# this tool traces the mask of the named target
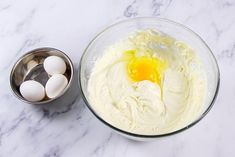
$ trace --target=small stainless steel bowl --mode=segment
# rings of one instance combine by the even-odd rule
[[[59,50],[54,48],[44,47],[45,48],[40,48],[32,50],[25,54],[21,57],[18,60],[14,65],[11,71],[10,78],[10,85],[12,90],[16,97],[20,99],[22,101],[31,104],[45,104],[55,100],[64,95],[71,85],[71,83],[73,79],[74,72],[74,68],[72,62],[66,54]],[[46,96],[43,100],[36,102],[32,102],[25,99],[21,94],[19,88],[22,82],[26,81],[27,80],[34,80],[39,82],[45,86],[46,83],[50,76],[47,74],[43,67],[43,63],[45,59],[50,56],[58,56],[62,58],[65,61],[66,65],[66,71],[64,74],[68,80],[68,84],[61,94],[60,94],[56,97],[51,99],[47,97]],[[35,61],[37,63],[30,67],[28,63],[31,61]]]

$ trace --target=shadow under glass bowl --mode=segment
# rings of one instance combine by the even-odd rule
[[[86,104],[93,114],[103,123],[119,133],[132,139],[137,140],[144,140],[167,136],[179,133],[189,128],[194,125],[198,122],[206,115],[213,105],[217,95],[219,89],[220,77],[218,65],[214,56],[210,49],[200,36],[188,28],[178,23],[165,19],[158,18],[152,17],[141,17],[122,21],[112,25],[108,27],[97,35],[89,44],[82,55],[79,67],[80,73],[79,78],[79,82],[81,87],[83,98]],[[93,108],[91,103],[89,102],[87,88],[89,78],[96,59],[102,56],[105,48],[110,45],[122,39],[127,38],[130,33],[145,29],[154,29],[165,33],[173,37],[186,43],[191,46],[200,59],[206,72],[208,85],[207,94],[205,102],[205,106],[203,112],[193,121],[186,126],[178,130],[164,134],[149,135],[137,134],[126,131],[118,128],[114,126],[109,123],[99,115],[97,113]]]

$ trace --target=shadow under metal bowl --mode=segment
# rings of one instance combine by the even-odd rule
[[[32,50],[25,54],[21,57],[19,59],[14,65],[11,71],[10,78],[10,85],[13,92],[16,96],[18,98],[22,101],[31,104],[45,104],[57,99],[58,98],[65,94],[65,92],[70,88],[74,73],[74,70],[72,62],[66,54],[59,50],[54,48],[44,47],[46,48],[40,48]],[[43,64],[44,60],[50,56],[56,56],[60,57],[65,61],[66,65],[66,70],[64,74],[63,75],[68,79],[68,83],[65,89],[59,95],[54,98],[49,98],[46,96],[43,100],[36,102],[32,102],[25,99],[20,93],[19,86],[25,81],[30,80],[34,80],[39,82],[44,86],[50,77],[46,72],[44,69]],[[30,67],[28,66],[30,61],[36,61],[33,63],[38,63]]]

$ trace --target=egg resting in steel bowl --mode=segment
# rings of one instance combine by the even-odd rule
[[[88,97],[91,105],[98,114],[101,117],[107,122],[116,127],[123,130],[138,134],[149,135],[163,134],[173,132],[186,126],[198,117],[202,111],[204,104],[207,88],[206,75],[201,63],[195,52],[185,43],[177,40],[170,36],[161,32],[148,29],[132,33],[129,38],[118,42],[108,47],[100,58],[96,60],[88,84]]]

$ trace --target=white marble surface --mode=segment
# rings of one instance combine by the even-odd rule
[[[1,74],[0,79],[0,157],[72,157],[76,156],[97,157],[114,157],[147,156],[151,157],[162,156],[170,157],[177,156],[186,157],[190,156],[225,157],[235,157],[235,151],[235,58],[235,0],[127,0],[86,0],[88,1],[70,0],[0,0],[0,70]],[[98,121],[85,106],[83,101],[77,93],[77,100],[71,101],[65,100],[70,104],[56,108],[50,108],[42,106],[34,106],[22,103],[12,95],[9,85],[9,74],[13,64],[19,57],[29,50],[39,47],[49,46],[60,49],[67,53],[72,59],[77,68],[81,54],[94,35],[107,26],[117,21],[128,18],[136,17],[137,16],[154,16],[166,18],[182,23],[197,32],[208,44],[214,53],[219,63],[221,74],[221,88],[215,105],[206,117],[194,127],[178,135],[167,138],[158,139],[153,142],[135,142],[127,139],[113,132]]]

